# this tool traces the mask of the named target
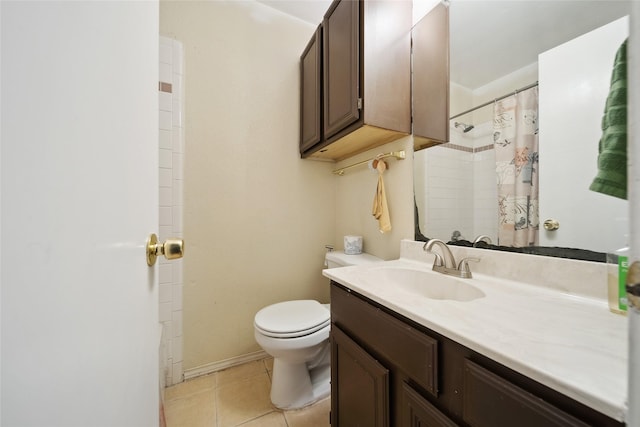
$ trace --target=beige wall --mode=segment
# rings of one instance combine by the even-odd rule
[[[298,152],[299,57],[315,27],[252,1],[160,2],[160,35],[179,39],[185,46],[185,165],[184,224],[186,247],[184,270],[184,370],[188,370],[243,356],[259,350],[253,336],[253,316],[261,308],[272,303],[289,299],[312,298],[328,303],[328,280],[321,276],[325,243],[342,248],[342,235],[355,233],[364,235],[366,251],[387,259],[397,257],[401,238],[413,236],[413,218],[411,154],[402,162],[389,160],[391,169],[385,176],[393,226],[392,233],[381,235],[370,212],[378,177],[364,167],[340,178],[330,174],[337,164],[300,159]],[[410,147],[410,137],[364,154],[370,156],[393,149]],[[360,160],[355,157],[341,164]]]
[[[378,180],[378,173],[372,171],[365,165],[346,171],[343,176],[335,176],[336,184],[336,229],[334,234],[335,248],[343,248],[343,235],[363,235],[363,251],[387,260],[399,258],[400,240],[406,238],[414,239],[413,183],[413,139],[409,136],[389,144],[374,149],[338,163],[335,168],[347,166],[374,157],[379,154],[392,151],[405,150],[407,158],[403,160],[386,159],[389,168],[383,175],[384,184],[391,218],[392,230],[383,234],[378,231],[378,222],[372,215],[372,207]]]

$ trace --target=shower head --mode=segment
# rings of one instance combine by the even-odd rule
[[[464,134],[470,131],[474,128],[474,125],[468,125],[464,123],[460,122],[455,122],[454,125],[457,128],[461,128]]]

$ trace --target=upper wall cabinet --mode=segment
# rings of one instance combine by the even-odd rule
[[[360,29],[360,3],[344,0],[333,3],[323,20],[324,32],[324,48],[323,52],[324,64],[323,72],[324,100],[324,133],[326,138],[331,138],[351,124],[359,120],[362,106],[357,104],[361,102],[361,94],[359,88],[360,59],[359,55]]]
[[[417,150],[448,141],[449,137],[449,7],[440,3],[413,27],[413,123],[414,149]]]
[[[300,64],[301,70],[300,103],[301,114],[300,117],[300,149],[303,153],[322,141],[322,129],[322,96],[321,79],[322,67],[322,27],[319,26],[312,38],[301,55]]]
[[[410,1],[335,0],[327,11],[321,27],[314,35],[301,57],[301,81],[300,150],[302,157],[341,160],[374,147],[388,143],[411,132],[411,45],[410,34],[412,6]],[[321,57],[317,55],[315,50],[322,53]]]

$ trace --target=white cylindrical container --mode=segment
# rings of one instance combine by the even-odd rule
[[[344,237],[344,253],[350,255],[358,255],[362,253],[363,243],[363,237],[361,236],[348,235]]]

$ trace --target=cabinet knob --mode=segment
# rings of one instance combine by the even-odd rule
[[[549,219],[545,220],[543,225],[545,229],[546,230],[550,231],[554,231],[558,229],[559,227],[559,223],[557,220],[553,219]]]

